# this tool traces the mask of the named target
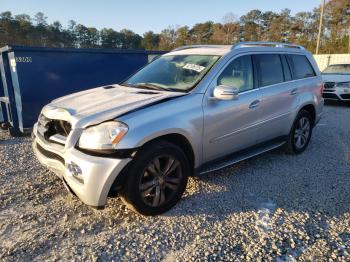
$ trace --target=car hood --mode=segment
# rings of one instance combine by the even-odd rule
[[[153,90],[149,90],[136,88],[131,88],[118,85],[113,85],[109,86],[96,88],[76,93],[53,100],[52,102],[43,108],[42,112],[47,118],[63,120],[70,122],[73,128],[83,128],[87,126],[97,124],[105,121],[110,120],[134,110],[160,102],[166,99],[184,95],[183,93]]]
[[[323,81],[326,82],[350,82],[350,75],[334,74],[323,74],[322,77]]]

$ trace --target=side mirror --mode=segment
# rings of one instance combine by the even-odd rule
[[[215,87],[213,93],[213,97],[211,97],[211,100],[237,100],[239,95],[239,90],[238,88],[222,85],[220,85]]]

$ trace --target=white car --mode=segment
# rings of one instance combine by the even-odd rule
[[[323,98],[329,100],[334,100],[347,102],[350,106],[350,63],[348,64],[337,64],[329,65],[322,73],[324,85]]]

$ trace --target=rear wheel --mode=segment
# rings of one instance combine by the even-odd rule
[[[186,156],[180,148],[173,144],[163,141],[158,141],[148,145],[140,150],[131,164],[129,171],[127,175],[127,179],[122,190],[122,200],[133,210],[143,215],[157,215],[163,213],[173,207],[180,199],[186,188],[188,177],[190,173],[190,167]]]
[[[288,153],[295,154],[299,154],[305,151],[310,141],[312,133],[312,120],[311,116],[309,112],[305,110],[301,110],[298,114],[294,122],[287,141],[286,148]]]

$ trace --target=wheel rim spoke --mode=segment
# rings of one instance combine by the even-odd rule
[[[161,192],[160,186],[156,186],[155,197],[154,195],[153,202],[153,206],[158,206],[160,201],[161,194],[160,190]]]
[[[169,182],[165,182],[165,187],[166,187],[172,190],[172,191],[176,191],[178,188],[178,186],[170,183]]]
[[[299,135],[297,139],[297,146],[300,147],[301,147],[301,136]]]
[[[170,157],[169,157],[165,167],[164,169],[164,173],[165,175],[169,172],[173,165],[175,161],[175,159]]]
[[[157,174],[157,170],[156,172],[155,166],[152,162],[146,169],[148,171],[154,176],[158,175]]]
[[[165,180],[168,184],[169,183],[177,185],[180,183],[180,178],[172,177],[166,177]]]
[[[151,181],[150,181],[140,185],[140,190],[143,191],[144,191],[150,188],[150,187],[154,187],[155,183],[155,181],[153,180]]]
[[[171,164],[169,168],[168,168],[164,174],[166,176],[167,176],[177,169],[178,165],[179,167],[179,162],[176,160],[174,160]]]
[[[164,190],[160,188],[160,200],[159,205],[163,204],[165,202],[166,198],[165,199],[165,194]]]
[[[160,165],[159,158],[155,158],[153,161],[154,167],[155,167],[155,171],[159,174],[161,171]]]
[[[142,196],[144,197],[148,197],[151,193],[155,187],[155,185],[154,185],[150,187],[149,188],[142,191]]]

